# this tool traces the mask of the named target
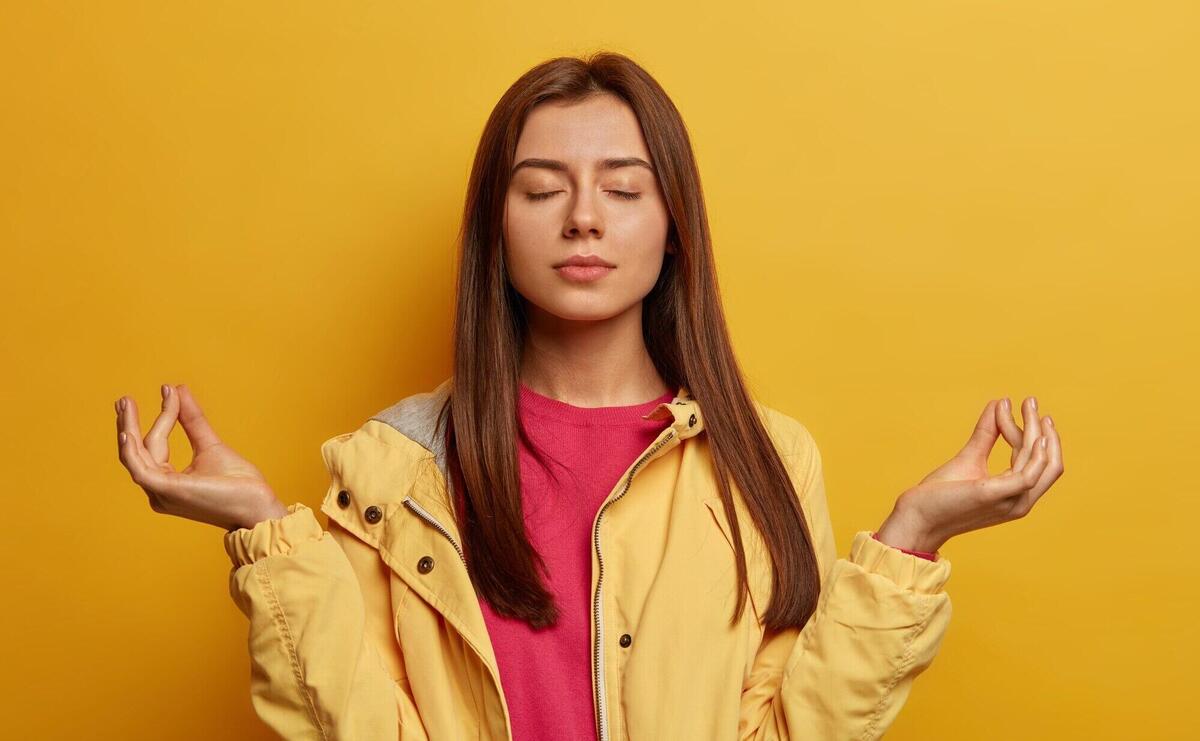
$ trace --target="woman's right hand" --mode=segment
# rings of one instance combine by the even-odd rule
[[[173,386],[164,384],[162,409],[143,441],[136,403],[131,397],[123,396],[116,403],[119,458],[134,480],[146,493],[152,510],[219,526],[229,531],[254,525],[262,520],[281,517],[287,512],[257,468],[220,440],[184,384]],[[169,461],[169,435],[178,419],[194,451],[192,461],[183,471],[176,471]]]

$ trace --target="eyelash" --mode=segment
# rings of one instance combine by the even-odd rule
[[[540,201],[545,200],[559,191],[547,191],[549,192],[533,193],[526,194],[529,201]],[[642,194],[623,191],[617,191],[613,190],[608,192],[616,194],[618,198],[625,200],[635,200],[640,198]]]

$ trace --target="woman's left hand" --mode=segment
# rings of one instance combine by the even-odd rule
[[[1049,415],[1039,419],[1035,397],[1028,397],[1023,402],[1024,430],[1015,425],[1007,398],[988,401],[967,444],[951,459],[900,495],[891,514],[877,532],[878,539],[888,545],[915,550],[934,552],[955,535],[1024,517],[1064,471],[1059,435]],[[1001,433],[1012,449],[1010,468],[994,476],[988,476],[988,456]]]

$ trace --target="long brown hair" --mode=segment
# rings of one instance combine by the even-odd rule
[[[445,408],[449,481],[473,584],[497,612],[541,628],[557,622],[558,609],[536,570],[546,566],[528,540],[521,508],[517,439],[531,443],[517,416],[520,362],[527,325],[522,300],[508,280],[504,267],[502,221],[515,150],[526,117],[534,106],[547,101],[574,102],[596,94],[615,94],[636,113],[671,216],[667,237],[677,249],[666,255],[660,277],[643,304],[643,336],[655,367],[667,384],[686,387],[702,408],[722,501],[735,544],[739,596],[730,623],[743,611],[748,591],[746,556],[728,478],[735,482],[771,557],[774,569],[772,598],[762,621],[770,630],[804,626],[816,605],[820,586],[817,561],[796,491],[750,396],[733,353],[719,296],[709,229],[698,170],[685,124],[666,92],[641,66],[620,53],[600,52],[583,58],[557,57],[528,70],[502,95],[485,124],[471,170],[460,235],[452,381]]]

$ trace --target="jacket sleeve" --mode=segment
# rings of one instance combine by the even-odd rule
[[[945,636],[952,613],[950,597],[944,589],[952,564],[939,553],[936,561],[920,558],[871,538],[872,531],[858,531],[853,539],[848,558],[839,559],[826,497],[820,453],[810,433],[801,426],[790,461],[821,571],[821,592],[815,611],[803,628],[765,633],[743,690],[738,732],[739,739],[820,739],[824,741],[866,741],[880,738],[896,719],[909,694],[915,678],[931,664]]]
[[[369,633],[368,616],[359,576],[337,539],[317,522],[314,512],[302,503],[288,505],[286,515],[225,533],[224,546],[233,564],[229,583],[230,593],[240,610],[249,618],[250,687],[252,704],[259,718],[284,739],[398,739],[402,712],[397,681]]]

